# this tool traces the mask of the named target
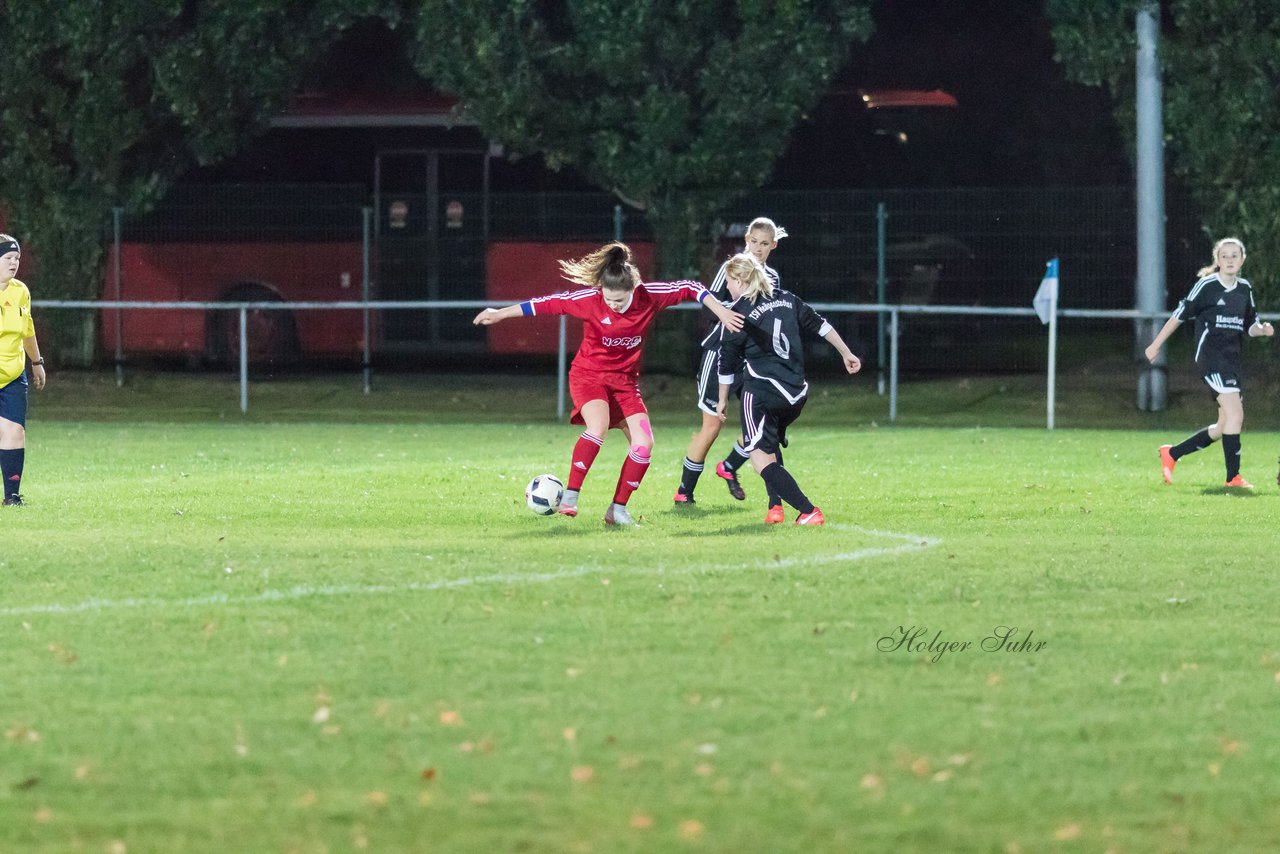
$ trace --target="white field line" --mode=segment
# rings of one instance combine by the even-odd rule
[[[845,553],[796,557],[763,563],[741,563],[673,571],[660,566],[636,569],[591,565],[544,573],[501,573],[425,582],[412,582],[390,585],[301,585],[249,595],[213,594],[178,599],[142,598],[107,599],[97,598],[70,604],[53,603],[0,608],[0,617],[42,614],[70,614],[121,609],[173,609],[220,605],[268,603],[308,599],[434,591],[485,585],[525,585],[545,583],[599,574],[642,575],[689,574],[703,572],[769,571],[788,567],[860,561],[871,558],[926,550],[940,544],[943,540],[912,534],[868,530],[855,525],[828,524],[824,527],[856,531],[866,535],[897,541],[896,545],[869,547]]]

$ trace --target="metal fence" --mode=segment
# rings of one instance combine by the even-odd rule
[[[888,419],[897,420],[904,373],[904,344],[939,322],[951,325],[980,322],[1007,324],[1006,333],[998,338],[1017,342],[1023,371],[1027,362],[1035,362],[1046,374],[1046,426],[1052,430],[1055,420],[1055,366],[1061,349],[1067,350],[1077,362],[1083,358],[1095,364],[1108,360],[1121,365],[1133,363],[1128,354],[1134,350],[1134,323],[1142,323],[1154,330],[1166,315],[1145,315],[1134,310],[1058,308],[1048,331],[1041,325],[1033,307],[989,307],[870,303],[814,303],[812,307],[827,315],[844,337],[853,338],[852,326],[884,319],[887,359],[878,363],[864,347],[866,370],[881,372],[880,393],[888,397]],[[392,302],[381,301],[282,303],[276,302],[204,303],[185,301],[75,301],[35,300],[32,307],[43,310],[146,311],[164,310],[235,313],[238,327],[239,406],[242,412],[248,411],[250,383],[250,336],[248,319],[250,311],[299,311],[360,312],[367,318],[372,312],[419,311],[465,312],[468,319],[476,310],[505,304],[491,301]],[[562,421],[566,414],[568,347],[562,318],[556,360],[558,387],[555,414]],[[1060,319],[1107,322],[1112,328],[1103,335],[1083,325],[1062,347],[1052,328]],[[828,346],[817,345],[807,358],[820,372],[825,362],[828,371],[839,361]],[[372,364],[367,343],[360,370],[364,393],[372,393]],[[936,346],[926,343],[913,351],[945,360]],[[124,382],[124,364],[117,363],[117,383]],[[674,307],[678,310],[701,310],[691,303]],[[1117,321],[1128,321],[1127,329],[1116,325]],[[1098,340],[1109,342],[1099,349]],[[1280,315],[1264,318],[1280,321]]]

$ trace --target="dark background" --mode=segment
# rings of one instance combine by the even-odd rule
[[[1053,47],[1041,4],[1024,0],[896,0],[875,6],[876,33],[867,44],[854,44],[851,59],[823,98],[796,131],[766,190],[916,187],[969,187],[1126,185],[1132,183],[1132,168],[1105,93],[1068,82],[1053,57]],[[273,129],[228,162],[193,172],[187,179],[198,183],[258,181],[371,183],[374,152],[397,147],[478,147],[486,144],[476,128]],[[349,32],[331,54],[315,64],[305,88],[315,93],[416,92],[425,86],[409,62],[404,34],[371,22]],[[594,190],[571,170],[550,171],[536,155],[520,159],[498,158],[491,163],[494,191]],[[858,90],[883,88],[942,89],[956,97],[959,108],[885,112],[865,110]]]

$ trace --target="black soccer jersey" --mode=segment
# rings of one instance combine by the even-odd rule
[[[1249,329],[1256,321],[1257,317],[1252,288],[1247,280],[1238,277],[1234,286],[1226,289],[1215,272],[1199,280],[1174,312],[1173,317],[1182,321],[1194,320],[1196,341],[1195,360],[1202,371],[1238,371],[1241,360],[1241,344]]]
[[[727,289],[727,278],[726,271],[730,258],[722,264],[708,289],[714,297],[718,299],[726,306],[732,304],[732,299]],[[702,350],[713,350],[718,349],[722,332],[722,325],[709,310],[704,308],[705,312],[711,319],[712,327],[701,343]],[[775,289],[780,286],[780,278],[778,272],[767,265],[763,265],[765,272]]]
[[[744,391],[780,397],[790,403],[795,403],[806,396],[808,387],[804,372],[804,352],[802,332],[824,337],[831,329],[830,324],[795,294],[777,288],[771,297],[760,296],[754,303],[744,297],[730,307],[747,318],[742,329],[736,333],[725,332],[721,342],[719,381],[723,384],[731,384],[739,373],[743,374]]]

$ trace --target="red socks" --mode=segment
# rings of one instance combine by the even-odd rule
[[[613,499],[614,503],[625,505],[634,491],[639,487],[642,480],[650,465],[650,449],[643,446],[633,445],[623,465]]]
[[[585,478],[601,448],[603,440],[589,433],[584,431],[576,443],[573,451],[570,472],[566,489],[580,490]]]

